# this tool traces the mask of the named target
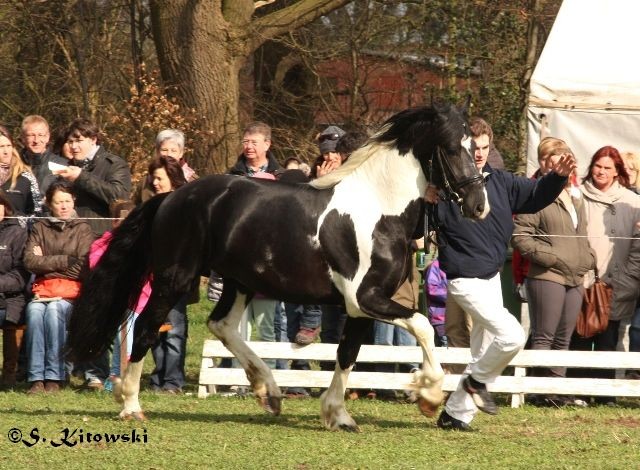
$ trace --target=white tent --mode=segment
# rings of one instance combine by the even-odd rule
[[[554,136],[566,141],[578,157],[579,177],[584,176],[592,155],[603,145],[613,145],[619,150],[640,152],[640,60],[637,49],[640,35],[640,0],[564,0],[532,76],[527,116],[528,124],[527,174],[531,175],[538,167],[536,150],[542,136]]]

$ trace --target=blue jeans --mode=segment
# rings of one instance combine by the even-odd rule
[[[287,320],[287,336],[289,342],[294,343],[296,335],[301,328],[315,329],[321,326],[322,312],[319,305],[305,305],[289,303],[285,303],[285,308]],[[309,362],[306,360],[292,360],[291,369],[296,370],[310,370]]]
[[[245,310],[247,317],[247,321],[254,323],[258,340],[266,342],[276,342],[276,337],[274,323],[276,312],[276,307],[277,301],[270,299],[259,299],[253,298],[247,306]],[[276,368],[276,359],[265,359],[264,361],[267,366],[272,369]]]
[[[404,346],[417,346],[416,338],[403,328],[380,321],[374,321],[374,345]],[[376,367],[377,372],[395,372],[395,364],[391,363],[379,363]],[[419,364],[399,364],[399,370],[407,372],[414,368],[418,368]]]
[[[322,343],[329,343],[338,344],[347,318],[346,310],[344,305],[321,305],[321,327],[320,338]],[[327,371],[332,371],[335,367],[335,361],[321,361],[320,364],[321,369]]]
[[[123,339],[122,336],[121,328],[118,329],[118,333],[114,339],[113,349],[111,363],[110,375],[119,376],[121,375],[121,351]],[[133,343],[133,331],[135,316],[134,312],[128,309],[127,314],[127,322],[123,325],[126,333],[124,340],[126,347],[126,353],[127,359],[130,357]]]
[[[73,305],[64,299],[50,302],[30,302],[26,308],[26,343],[28,358],[28,373],[27,378],[28,382],[41,381],[62,381],[66,380],[65,371],[65,363],[62,351],[66,338],[66,325]]]
[[[287,316],[288,328],[287,333],[290,341],[293,342],[298,331],[302,328],[315,329],[321,326],[322,318],[322,311],[319,305],[305,305],[289,303],[285,303],[285,308]],[[293,325],[295,331],[291,331],[294,330],[288,325]]]
[[[288,321],[284,307],[284,302],[277,301],[274,319],[274,333],[276,342],[288,342],[287,333],[288,325]],[[285,359],[276,359],[276,369],[284,370],[288,369],[288,361]]]
[[[155,367],[150,376],[150,386],[166,389],[182,389],[185,383],[185,370],[186,344],[188,329],[186,314],[186,303],[187,297],[185,296],[171,309],[166,320],[172,324],[172,329],[165,333],[161,333],[151,352],[155,362]]]

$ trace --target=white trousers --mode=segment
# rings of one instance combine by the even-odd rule
[[[471,316],[473,324],[470,335],[470,349],[472,360],[465,370],[463,378],[470,373],[478,382],[491,383],[498,377],[517,353],[523,348],[526,338],[522,327],[515,317],[503,305],[500,277],[497,273],[493,278],[487,280],[475,278],[459,278],[450,280],[448,284],[448,294]],[[470,423],[478,410],[469,394],[464,391],[461,380],[457,388],[450,396],[445,407],[447,414],[466,423]]]

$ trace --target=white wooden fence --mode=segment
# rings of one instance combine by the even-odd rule
[[[487,387],[493,392],[512,394],[512,407],[518,407],[523,403],[524,395],[530,393],[587,395],[592,396],[617,396],[640,397],[640,380],[577,378],[558,378],[526,377],[526,368],[558,366],[581,368],[624,369],[640,369],[640,353],[614,352],[522,350],[509,364],[515,367],[513,376],[502,376]],[[203,358],[200,372],[198,397],[204,398],[215,391],[215,385],[249,385],[243,369],[217,368],[215,359],[233,357],[220,341],[206,339],[203,349]],[[289,343],[249,342],[250,347],[262,358],[277,359],[295,359],[335,361],[337,345],[316,343],[305,346]],[[394,363],[422,363],[422,353],[419,347],[363,345],[358,356],[357,362]],[[410,387],[411,375],[407,373],[354,372],[349,375],[348,387],[355,388],[390,389],[402,390]],[[334,372],[313,370],[308,371],[286,370],[272,370],[277,384],[282,387],[327,387]],[[437,356],[443,364],[467,364],[470,360],[469,350],[465,348],[437,348]],[[461,376],[453,374],[445,376],[443,387],[444,391],[454,391]]]

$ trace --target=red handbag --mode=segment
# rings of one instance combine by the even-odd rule
[[[33,281],[32,290],[37,299],[60,298],[66,299],[68,300],[77,298],[79,294],[81,283],[76,280],[61,278],[39,278]]]

